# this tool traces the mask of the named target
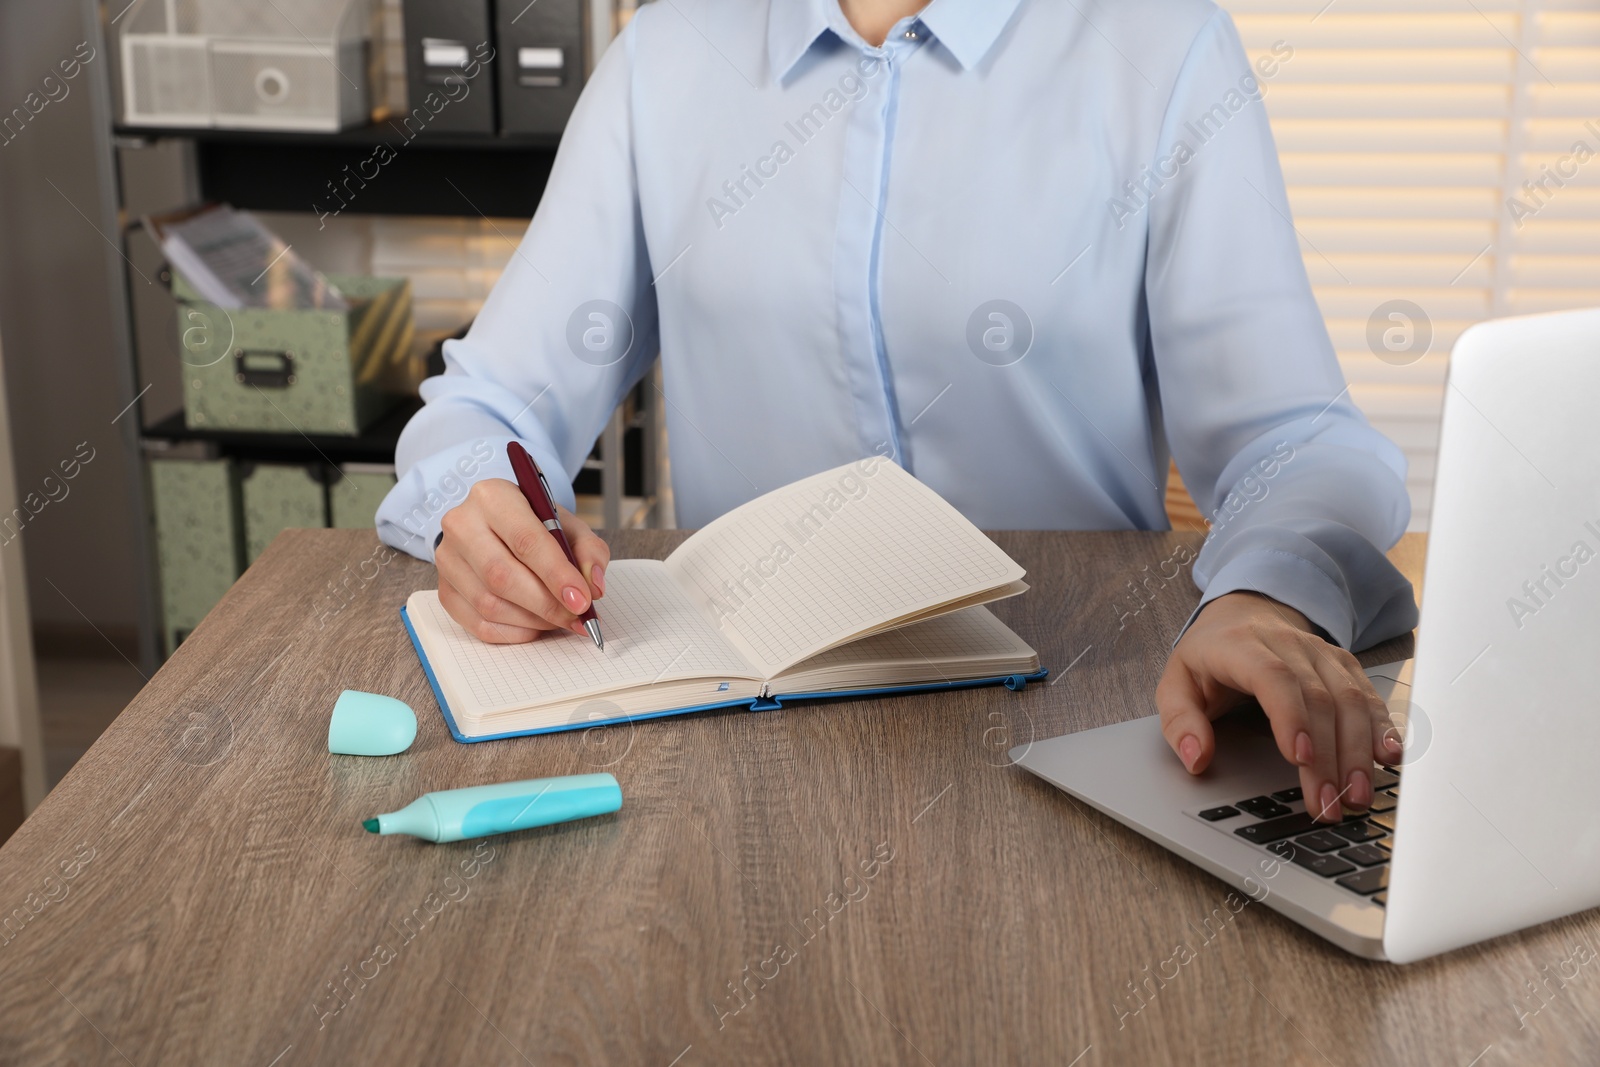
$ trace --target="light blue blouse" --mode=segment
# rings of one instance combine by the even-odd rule
[[[765,491],[873,452],[891,456],[985,529],[1167,529],[1164,493],[1170,453],[1214,529],[1192,571],[1206,598],[1249,588],[1296,607],[1346,647],[1362,647],[1415,625],[1411,586],[1384,558],[1409,521],[1404,457],[1353,405],[1307,281],[1261,96],[1294,51],[1284,42],[1251,66],[1229,17],[1207,0],[936,0],[872,48],[853,31],[834,0],[661,0],[642,9],[604,56],[575,110],[535,217],[466,339],[446,344],[447,373],[423,383],[426,405],[405,429],[398,450],[399,481],[376,515],[383,541],[427,560],[444,515],[479,477],[511,477],[503,446],[515,436],[532,452],[570,508],[570,482],[614,407],[660,357],[679,525],[695,527]]]

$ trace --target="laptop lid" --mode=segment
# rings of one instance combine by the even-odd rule
[[[1385,955],[1397,962],[1419,959],[1600,904],[1600,689],[1594,669],[1600,658],[1600,432],[1600,309],[1485,322],[1463,333],[1453,352],[1446,389],[1412,691],[1408,747],[1391,869],[1384,937]]]

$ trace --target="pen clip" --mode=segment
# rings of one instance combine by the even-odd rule
[[[544,494],[550,505],[556,524],[559,529],[559,517],[555,514],[556,502],[548,482],[542,471],[535,464],[535,472]]]

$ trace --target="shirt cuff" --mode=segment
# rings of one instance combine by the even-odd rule
[[[1342,581],[1335,579],[1307,559],[1281,549],[1258,549],[1234,557],[1221,567],[1211,579],[1199,603],[1184,624],[1173,644],[1180,640],[1205,606],[1222,595],[1235,592],[1252,592],[1268,597],[1299,612],[1322,631],[1326,639],[1342,648],[1351,649],[1355,639],[1356,617],[1349,593]]]
[[[432,562],[446,513],[464,501],[473,483],[493,477],[516,482],[505,448],[514,438],[506,436],[481,438],[437,452],[416,463],[400,477],[375,514],[377,531],[381,541],[424,561]],[[545,474],[557,503],[574,512],[576,504],[571,479],[551,449],[542,445],[521,441]]]

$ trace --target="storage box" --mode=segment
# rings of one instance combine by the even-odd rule
[[[496,5],[496,63],[499,93],[498,106],[501,132],[561,135],[585,82],[585,0],[541,0],[531,5],[505,1]]]
[[[329,509],[330,525],[335,528],[348,529],[373,528],[375,524],[375,513],[384,498],[396,482],[395,468],[391,465],[350,463],[340,467],[338,479],[329,487]]]
[[[228,460],[151,456],[147,462],[159,569],[163,648],[169,656],[233,584],[242,569],[240,496],[232,467]]]
[[[205,37],[125,32],[121,40],[123,118],[124,124],[172,127],[210,127],[212,122],[209,43]],[[159,12],[163,5],[148,5],[146,11]]]
[[[372,528],[376,508],[395,481],[394,467],[381,464],[348,464],[339,470],[318,462],[310,465],[258,463],[209,456],[208,447],[194,442],[174,445],[147,441],[147,469],[159,575],[164,653],[169,656],[278,534],[288,528],[322,528],[331,524],[351,528]]]
[[[239,3],[235,0],[189,0],[185,3],[136,4],[121,35],[123,121],[129,125],[328,131],[364,124],[370,120],[370,85],[382,84],[371,43],[375,10],[369,0],[276,0],[264,5]]]
[[[352,304],[348,311],[242,308],[224,309],[202,301],[182,277],[173,271],[173,293],[178,300],[177,319],[180,338],[194,335],[196,323],[204,323],[206,343],[225,355],[208,363],[186,358],[183,366],[185,422],[192,429],[241,430],[355,436],[392,408],[403,396],[413,393],[418,377],[411,355],[413,329],[411,289],[408,279],[337,275],[328,276]]]
[[[240,464],[240,484],[242,492],[246,565],[252,563],[279,533],[288,528],[325,528],[328,524],[327,496],[323,470],[320,466],[262,464]]]
[[[210,46],[213,125],[219,128],[293,130],[330,132],[365,124],[370,116],[366,79],[368,44],[365,40],[309,44],[290,42],[216,40]]]
[[[409,136],[414,136],[413,130],[494,133],[496,128],[492,7],[490,0],[402,0],[409,113],[400,120]],[[437,110],[426,106],[430,93],[437,102]]]

